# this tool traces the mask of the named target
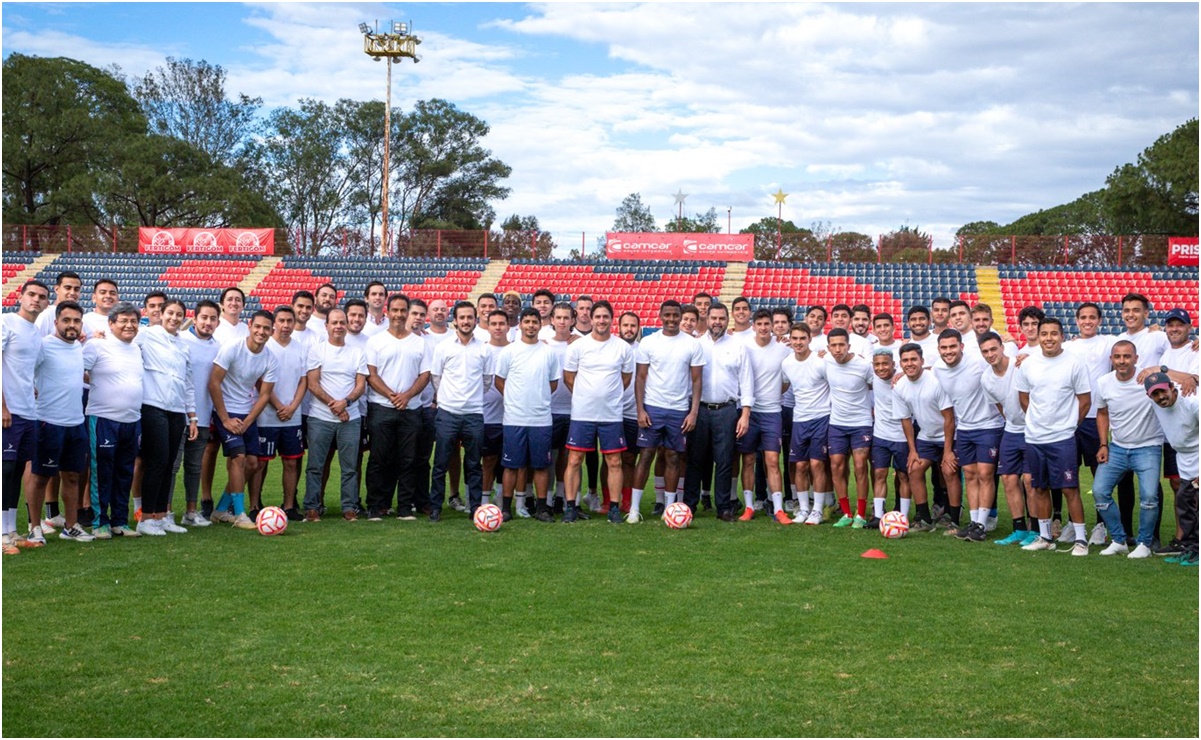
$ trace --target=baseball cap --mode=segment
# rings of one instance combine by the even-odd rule
[[[1178,320],[1187,325],[1191,325],[1191,320],[1189,314],[1182,308],[1177,307],[1170,310],[1166,316],[1165,323],[1166,323],[1172,320]]]
[[[1145,389],[1148,395],[1157,389],[1167,390],[1171,391],[1171,382],[1167,374],[1163,372],[1154,372],[1145,379],[1144,384]]]

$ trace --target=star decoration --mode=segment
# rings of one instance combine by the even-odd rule
[[[678,206],[682,206],[685,200],[689,194],[682,193],[682,189],[681,187],[675,195],[674,193],[675,204]]]
[[[783,192],[781,187],[776,193],[772,194],[775,203],[779,205],[785,204],[784,203],[789,194]]]

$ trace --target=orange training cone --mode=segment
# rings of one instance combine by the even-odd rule
[[[885,553],[878,549],[873,548],[862,553],[861,557],[871,559],[888,559],[888,557]]]

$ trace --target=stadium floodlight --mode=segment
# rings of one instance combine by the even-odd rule
[[[392,22],[392,33],[400,35],[407,35],[408,31],[408,24],[404,22]]]
[[[364,22],[360,22],[358,26],[361,33],[365,35],[370,34],[372,30],[370,26]]]

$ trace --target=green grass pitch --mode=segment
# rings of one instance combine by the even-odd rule
[[[46,548],[3,559],[3,733],[8,736],[641,736],[1198,736],[1198,573],[1162,562],[1036,553],[924,534],[887,542],[875,532],[779,525],[765,517],[732,526],[700,514],[690,530],[673,531],[656,521],[613,527],[599,517],[570,526],[515,519],[493,535],[478,534],[463,515],[446,510],[444,521],[292,524],[285,535],[270,538],[220,525],[182,535],[77,545],[52,539]],[[264,498],[279,502],[278,465]],[[858,557],[872,546],[885,550],[888,561]]]

